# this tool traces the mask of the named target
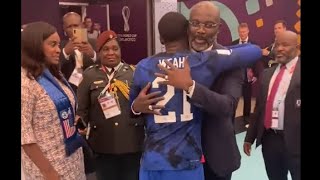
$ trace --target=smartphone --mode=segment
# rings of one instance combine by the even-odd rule
[[[82,130],[86,128],[85,122],[81,119],[83,118],[79,118],[79,119],[76,125],[77,129],[78,129]]]
[[[80,42],[80,43],[84,42],[88,42],[87,29],[83,28],[74,28],[73,31],[73,37],[77,37],[75,39],[76,42]]]

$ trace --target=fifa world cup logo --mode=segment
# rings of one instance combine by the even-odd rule
[[[130,10],[128,6],[124,6],[122,9],[122,14],[124,22],[124,31],[127,32],[131,29],[130,28],[128,21],[129,21],[130,14]]]

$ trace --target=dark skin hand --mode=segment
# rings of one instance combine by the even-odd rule
[[[165,60],[165,62],[169,68],[163,66],[159,64],[158,65],[159,68],[165,72],[165,74],[157,73],[155,73],[155,76],[160,77],[166,79],[165,81],[161,81],[157,83],[165,85],[170,85],[176,88],[185,90],[186,92],[189,88],[189,87],[193,85],[193,82],[191,76],[190,70],[190,66],[187,58],[184,63],[184,68],[180,69],[176,67],[171,63],[169,61]],[[166,78],[167,76],[167,80]]]
[[[161,109],[165,107],[161,105],[151,105],[157,103],[159,101],[164,100],[164,97],[162,96],[158,97],[161,93],[161,91],[158,91],[147,94],[149,89],[151,88],[151,83],[149,82],[140,92],[136,99],[135,99],[132,107],[135,112],[147,113],[152,114],[161,115],[160,110]],[[152,107],[153,110],[148,109],[150,104]]]

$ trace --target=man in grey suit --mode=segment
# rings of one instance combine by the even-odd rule
[[[278,34],[276,39],[274,48],[275,52],[275,59],[279,64],[276,66],[266,69],[262,75],[259,95],[257,98],[257,103],[253,117],[250,121],[250,125],[246,135],[245,141],[243,147],[246,154],[250,156],[251,150],[251,146],[256,139],[256,146],[262,145],[262,150],[267,174],[270,180],[287,180],[288,171],[290,171],[293,180],[300,180],[300,144],[301,130],[300,132],[301,115],[300,76],[300,59],[298,55],[299,51],[299,47],[297,39],[297,34],[291,31],[285,31]]]
[[[203,119],[202,132],[202,143],[205,159],[205,163],[204,167],[206,180],[230,180],[233,171],[239,168],[240,164],[240,153],[236,143],[234,127],[234,118],[238,100],[242,94],[241,92],[244,79],[241,68],[233,71],[226,72],[219,76],[215,84],[210,89],[196,82],[189,88],[193,93],[190,98],[190,102],[202,107],[205,111],[205,115]],[[224,47],[216,43],[217,36],[220,25],[220,13],[218,7],[211,2],[207,1],[201,1],[192,7],[189,20],[189,43],[193,51],[200,52],[215,49],[223,49]],[[154,92],[146,95],[148,87],[145,87],[140,93],[133,103],[132,108],[133,112],[152,113],[156,113],[156,111],[148,109],[148,106],[162,99],[162,97],[156,97],[160,92]],[[191,73],[180,69],[179,71],[172,72],[173,76],[170,76],[170,81],[180,84],[169,83],[175,87],[184,83],[188,84],[191,79],[183,78],[176,79],[179,77],[187,77],[176,73]]]

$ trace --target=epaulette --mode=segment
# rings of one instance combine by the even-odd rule
[[[132,70],[135,71],[136,68],[135,65],[131,65],[133,64],[129,65]]]
[[[95,64],[90,66],[84,70],[84,73],[91,69],[95,67],[99,67],[99,65],[97,64]]]

